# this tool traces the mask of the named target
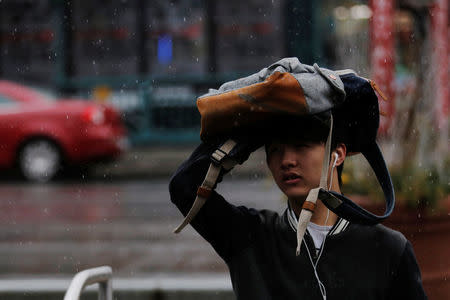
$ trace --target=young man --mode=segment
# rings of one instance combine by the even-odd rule
[[[427,299],[422,286],[420,273],[411,245],[402,234],[380,225],[366,226],[351,223],[329,211],[319,199],[302,243],[300,255],[296,256],[296,222],[308,192],[319,185],[327,130],[317,130],[321,125],[311,124],[307,128],[303,123],[301,132],[289,125],[279,127],[285,133],[266,140],[267,164],[278,187],[288,197],[288,206],[282,215],[268,210],[259,210],[230,204],[214,190],[191,224],[213,247],[224,260],[229,268],[232,283],[237,299]],[[219,145],[202,143],[172,177],[169,188],[172,201],[185,216],[193,204],[197,190],[203,179],[210,163],[210,156]],[[341,168],[346,156],[346,144],[333,142],[329,181],[330,190],[340,192],[338,171],[335,167]],[[248,157],[253,148],[249,147],[243,157]]]
[[[391,179],[376,141],[379,119],[377,88],[375,84],[350,70],[335,71],[303,64],[296,58],[285,58],[247,77],[225,83],[217,90],[213,89],[198,99],[197,104],[201,117],[201,135],[203,142],[172,177],[169,188],[172,200],[186,217],[175,232],[179,232],[189,222],[213,247],[229,267],[233,288],[238,299],[427,299],[422,287],[420,273],[411,245],[402,234],[377,224],[392,212],[395,200]],[[266,144],[267,163],[275,181],[288,200],[288,206],[282,215],[272,211],[233,206],[214,190],[214,186],[236,162],[243,163],[253,151]],[[386,213],[381,216],[373,215],[340,194],[339,174],[348,151],[362,153],[376,174],[386,200]]]

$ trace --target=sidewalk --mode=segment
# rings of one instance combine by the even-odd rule
[[[169,178],[183,161],[187,159],[196,146],[191,144],[190,146],[157,146],[133,148],[124,153],[117,161],[110,163],[97,166],[93,171],[93,177],[100,179],[105,178],[122,179],[145,178]],[[232,172],[233,176],[239,176],[248,178],[262,176],[269,173],[266,166],[264,149],[262,147],[252,154],[247,162],[242,165],[236,166]]]

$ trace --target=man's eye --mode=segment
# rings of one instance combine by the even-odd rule
[[[307,144],[303,143],[296,143],[294,146],[297,148],[302,148],[307,147]]]
[[[271,154],[279,151],[279,147],[270,147],[269,150],[270,155]]]

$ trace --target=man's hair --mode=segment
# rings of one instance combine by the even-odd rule
[[[267,154],[268,147],[273,140],[300,140],[304,142],[315,144],[325,144],[329,133],[329,126],[322,120],[315,118],[292,118],[284,118],[277,124],[273,128],[268,134],[269,138],[267,143],[265,144],[266,156]],[[344,139],[339,135],[341,134],[333,129],[331,145],[331,153]],[[338,175],[339,186],[342,187],[342,174],[344,163],[336,167]]]

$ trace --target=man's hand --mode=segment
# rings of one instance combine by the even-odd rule
[[[243,164],[249,157],[251,153],[255,151],[259,148],[264,145],[263,141],[250,138],[246,137],[233,137],[235,138],[231,138],[236,142],[236,144],[233,149],[232,149],[228,155],[229,158],[234,160],[240,164]]]

